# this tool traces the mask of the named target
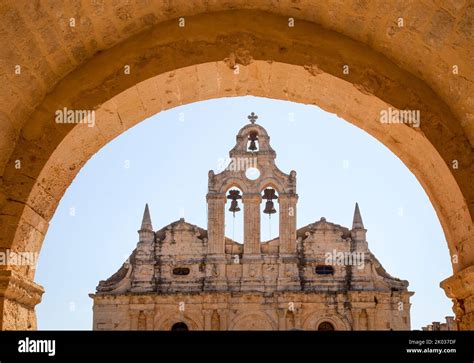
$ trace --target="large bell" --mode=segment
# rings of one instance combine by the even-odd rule
[[[271,188],[266,188],[264,191],[264,195],[262,197],[263,199],[270,200],[276,199],[278,198],[275,193],[275,190]]]
[[[258,140],[258,134],[254,132],[252,132],[251,134],[250,132],[248,139],[250,142],[249,147],[248,145],[248,150],[252,152],[256,151],[258,150],[257,143],[256,143]]]
[[[240,211],[241,209],[239,208],[237,200],[232,200],[231,203],[229,210],[229,211],[234,213]]]
[[[248,149],[249,151],[253,151],[252,152],[257,150],[256,142],[252,140],[251,139]]]
[[[227,199],[229,199],[231,200],[231,204],[229,210],[231,213],[232,211],[235,216],[235,212],[237,212],[241,210],[238,205],[237,199],[242,199],[242,196],[240,195],[240,191],[236,189],[232,189],[234,190],[230,190],[228,196],[227,194]]]
[[[263,212],[263,213],[271,215],[272,214],[276,213],[276,209],[274,208],[274,204],[272,200],[267,200],[265,208]]]

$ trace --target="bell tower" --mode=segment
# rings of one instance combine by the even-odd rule
[[[256,123],[258,116],[252,112],[248,117],[250,123],[241,128],[236,137],[236,144],[229,153],[230,163],[225,170],[217,174],[210,170],[209,174],[207,199],[208,207],[208,261],[225,261],[225,208],[228,201],[229,210],[235,213],[243,212],[244,228],[244,237],[242,263],[244,264],[243,273],[244,277],[248,268],[247,264],[255,264],[250,270],[249,274],[258,277],[260,266],[264,259],[262,255],[260,230],[261,216],[261,203],[265,202],[265,209],[263,213],[272,214],[276,212],[274,203],[279,203],[279,258],[289,262],[296,267],[296,206],[298,198],[296,191],[296,171],[291,171],[289,175],[281,171],[275,164],[276,153],[270,145],[270,138],[264,128]],[[285,270],[281,273],[288,277],[294,275]]]

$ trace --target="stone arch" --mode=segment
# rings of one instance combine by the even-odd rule
[[[25,77],[9,78],[6,83],[13,88],[11,103],[6,95],[1,115],[5,130],[0,140],[2,181],[0,188],[0,247],[22,251],[39,251],[51,217],[67,187],[83,164],[106,143],[135,124],[154,113],[186,103],[213,98],[248,94],[317,105],[329,112],[335,113],[374,136],[396,154],[415,175],[429,196],[443,227],[451,255],[457,255],[459,262],[453,264],[455,276],[443,285],[449,296],[456,300],[472,299],[472,290],[464,288],[472,277],[474,261],[474,239],[472,225],[474,191],[471,181],[474,165],[472,115],[472,99],[460,96],[472,93],[472,82],[465,76],[454,79],[447,69],[451,63],[450,51],[431,53],[430,48],[443,45],[435,40],[426,41],[426,47],[419,45],[438,31],[434,27],[420,38],[395,37],[394,28],[390,33],[392,45],[400,41],[409,52],[392,52],[381,39],[386,35],[386,28],[375,26],[372,34],[366,32],[367,27],[354,27],[345,21],[353,16],[329,19],[325,3],[295,7],[283,3],[278,9],[265,2],[243,5],[236,1],[188,8],[185,1],[178,1],[169,9],[143,7],[120,10],[136,14],[149,11],[140,21],[121,27],[114,40],[106,46],[101,39],[100,53],[92,38],[67,67],[57,67],[54,72],[33,75],[26,68]],[[35,327],[33,308],[40,298],[43,289],[33,283],[34,270],[28,267],[2,266],[1,277],[10,288],[9,301],[17,312],[4,318],[5,310],[0,313],[2,328]],[[55,111],[64,107],[79,109],[95,109],[101,120],[94,129],[81,125],[58,125],[51,121]],[[418,131],[403,124],[384,127],[378,122],[380,111],[389,107],[420,109],[423,116]],[[459,52],[455,56],[466,75],[474,74],[468,55],[469,32],[463,16],[469,18],[468,8],[453,11]],[[175,17],[186,15],[186,24],[194,33],[190,41],[177,26]],[[394,5],[386,5],[384,20],[399,16],[400,10]],[[439,14],[440,8],[422,6],[423,17]],[[39,9],[26,7],[24,11],[33,18],[47,22],[51,15],[39,18],[33,14]],[[288,33],[287,16],[295,16],[298,25]],[[12,24],[19,18],[11,15],[4,23],[12,29],[22,28]],[[8,2],[9,14],[18,14],[19,8]],[[100,19],[93,17],[92,25],[105,30]],[[473,314],[458,304],[457,315]],[[350,74],[341,73],[341,67],[350,62]],[[353,2],[349,13],[364,11]],[[124,77],[124,63],[134,71]],[[24,163],[20,172],[14,167],[18,159]],[[348,14],[344,9],[333,9],[332,14]],[[19,31],[13,37],[21,37],[31,32]],[[454,160],[460,165],[459,169],[450,168]],[[83,37],[94,37],[95,32],[87,32]],[[374,19],[364,16],[362,24]],[[60,6],[56,13],[66,15]],[[190,55],[190,48],[201,50]],[[431,59],[420,65],[420,59]],[[414,7],[404,11],[415,13]],[[40,44],[39,51],[44,51],[44,44]],[[14,316],[28,316],[25,320]]]
[[[200,320],[198,314],[194,314],[189,312],[183,313],[170,312],[163,315],[159,314],[160,313],[156,314],[154,324],[155,330],[170,331],[172,327],[175,323],[182,322],[187,325],[189,330],[204,330],[201,319]]]
[[[277,324],[275,320],[270,317],[270,315],[265,312],[261,311],[260,312],[256,312],[242,313],[233,318],[231,324],[231,330],[277,330]]]
[[[269,187],[275,189],[278,195],[285,192],[284,186],[282,186],[280,182],[275,178],[269,178],[267,177],[258,182],[258,187],[256,187],[260,190],[260,194],[264,189]]]
[[[335,312],[333,314],[327,313],[321,314],[321,312],[314,312],[311,313],[303,319],[302,326],[304,330],[318,330],[319,325],[324,322],[328,322],[332,324],[336,330],[351,330],[351,327],[349,323],[346,319]]]
[[[244,194],[248,192],[248,186],[244,181],[237,178],[232,178],[226,183],[221,185],[218,191],[218,193],[225,193],[229,190],[233,188],[237,188],[238,189]]]

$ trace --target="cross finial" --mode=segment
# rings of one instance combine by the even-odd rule
[[[250,112],[252,113],[248,116],[248,118],[252,124],[254,124],[258,118],[258,117],[254,112]]]

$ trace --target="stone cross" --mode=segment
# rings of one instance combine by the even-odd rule
[[[248,117],[248,118],[252,124],[254,124],[258,118],[258,117],[253,111]]]

